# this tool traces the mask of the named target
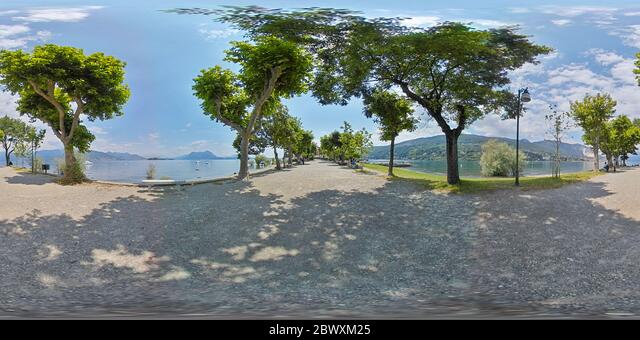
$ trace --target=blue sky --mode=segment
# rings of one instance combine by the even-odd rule
[[[87,124],[97,137],[92,149],[103,151],[133,152],[147,156],[172,156],[193,151],[210,150],[219,155],[230,155],[235,152],[231,146],[234,134],[229,128],[211,120],[203,114],[191,90],[192,80],[201,69],[218,65],[237,69],[222,60],[230,41],[242,39],[242,33],[202,16],[180,16],[159,11],[177,7],[197,7],[214,8],[219,5],[248,5],[258,3],[253,1],[33,1],[3,0],[0,6],[0,49],[30,49],[37,44],[52,43],[83,48],[87,52],[101,51],[127,61],[127,81],[133,94],[125,109],[125,115],[109,121]],[[530,2],[498,1],[447,1],[259,1],[260,6],[275,8],[315,6],[345,8],[362,11],[366,16],[399,16],[409,18],[407,24],[426,27],[444,21],[464,21],[481,29],[515,23],[536,42],[553,47],[556,51],[539,65],[527,65],[512,74],[513,88],[528,86],[534,99],[528,106],[527,116],[522,120],[522,137],[532,140],[547,138],[544,118],[549,104],[556,104],[566,111],[570,101],[582,98],[585,93],[608,92],[618,100],[618,113],[640,118],[640,90],[632,74],[634,56],[640,49],[640,4],[633,1],[568,1]],[[377,139],[375,124],[363,116],[360,100],[356,99],[346,106],[321,106],[311,97],[306,95],[287,101],[291,113],[301,118],[305,128],[313,130],[317,138],[338,128],[346,119],[356,128],[364,127],[373,132],[376,144],[381,144]],[[514,121],[502,121],[495,116],[490,116],[471,125],[467,132],[495,136],[514,137],[515,129]],[[418,131],[401,135],[400,140],[434,135],[440,132],[433,122],[423,118]],[[15,116],[15,98],[3,92],[0,96],[0,113]],[[44,148],[59,148],[59,144],[50,132]],[[576,128],[567,139],[572,142],[579,142],[580,132]]]

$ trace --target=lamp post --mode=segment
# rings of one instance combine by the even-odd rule
[[[531,101],[531,98],[527,88],[523,88],[518,90],[518,105],[516,119],[517,126],[516,137],[516,158],[515,181],[515,186],[519,186],[519,145],[519,118],[521,114],[522,107],[522,103]]]

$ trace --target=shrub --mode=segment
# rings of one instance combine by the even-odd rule
[[[271,162],[271,161],[269,158],[262,154],[258,154],[260,155],[256,155],[254,161],[255,159],[255,163],[258,167],[261,163],[264,163],[265,166],[269,166]]]
[[[494,140],[490,140],[482,146],[482,153],[480,161],[482,176],[499,176],[504,177],[511,176],[515,176],[516,168],[516,162],[515,149],[505,143]],[[519,153],[519,167],[521,173],[524,166],[525,160],[524,154],[521,150]]]
[[[156,168],[155,164],[151,163],[152,164],[149,164],[147,169],[146,172],[146,179],[149,180],[153,180],[156,176]]]

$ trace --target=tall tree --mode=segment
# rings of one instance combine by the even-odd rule
[[[550,52],[550,48],[534,44],[525,36],[517,33],[517,26],[486,30],[476,30],[463,23],[444,23],[428,29],[411,28],[403,26],[398,19],[382,18],[371,19],[362,17],[351,11],[319,8],[305,9],[298,11],[273,10],[252,6],[248,7],[233,7],[221,10],[185,9],[175,10],[180,13],[215,15],[220,21],[232,24],[246,31],[249,36],[273,35],[303,44],[316,56],[317,66],[312,91],[322,104],[338,103],[345,105],[352,96],[361,96],[373,87],[397,87],[411,100],[423,107],[436,122],[446,136],[448,183],[459,183],[457,140],[464,129],[487,114],[512,106],[516,98],[505,89],[509,82],[508,71],[514,70],[526,63],[537,63],[536,57]]]
[[[554,162],[552,173],[552,177],[556,178],[560,178],[561,162],[560,146],[565,135],[571,126],[571,118],[569,114],[570,113],[558,111],[557,105],[550,105],[549,108],[551,112],[545,116],[545,118],[549,126],[547,132],[553,139],[555,145]]]
[[[611,153],[617,166],[620,158],[621,158],[626,166],[627,155],[636,153],[638,144],[640,143],[640,127],[636,126],[627,115],[620,115],[609,122],[609,137],[611,146]]]
[[[123,114],[123,107],[130,95],[128,86],[124,84],[124,71],[125,63],[113,57],[98,53],[85,55],[82,49],[49,44],[35,47],[30,54],[21,50],[11,51],[0,51],[0,82],[11,94],[19,94],[18,107],[20,114],[42,121],[50,127],[55,135],[64,145],[65,159],[64,183],[76,183],[85,179],[74,155],[74,147],[87,150],[94,137],[82,124],[81,117],[85,117],[90,121],[110,119]]]
[[[37,173],[36,165],[36,161],[37,153],[38,149],[42,146],[47,131],[43,129],[39,130],[33,128],[29,130],[26,139],[26,143],[30,152],[32,173]]]
[[[225,70],[218,66],[202,71],[198,77],[194,79],[195,84],[193,87],[196,97],[202,101],[202,107],[206,114],[237,131],[241,137],[240,154],[241,163],[238,178],[243,179],[248,176],[248,158],[250,138],[257,132],[264,113],[271,111],[264,106],[276,106],[280,98],[288,98],[306,92],[306,83],[311,67],[311,60],[307,53],[294,43],[271,37],[259,37],[254,44],[247,42],[233,42],[231,49],[227,51],[225,60],[237,63],[242,67],[238,75],[229,70]]]
[[[586,95],[582,101],[572,102],[570,106],[570,114],[579,126],[583,129],[584,133],[582,138],[585,143],[592,146],[594,154],[594,171],[599,171],[601,142],[606,138],[607,128],[606,123],[615,114],[616,101],[608,94],[598,94],[594,95]]]
[[[0,118],[0,130],[4,132],[0,136],[0,144],[4,150],[5,164],[9,167],[11,160],[11,155],[24,143],[28,136],[30,126],[20,120],[6,116]]]
[[[417,120],[412,116],[413,109],[410,101],[394,93],[387,91],[377,90],[372,93],[364,96],[364,114],[369,118],[374,117],[374,119],[380,126],[381,134],[380,139],[384,141],[390,141],[388,172],[388,176],[393,176],[394,153],[395,141],[396,137],[403,131],[412,131],[416,128]]]

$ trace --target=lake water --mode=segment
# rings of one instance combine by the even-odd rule
[[[92,179],[119,182],[137,183],[145,179],[147,170],[150,164],[156,165],[156,179],[167,177],[174,180],[210,179],[228,176],[238,172],[240,161],[236,159],[230,159],[228,160],[207,160],[203,161],[181,160],[147,160],[125,161],[97,161],[86,167],[86,175]]]
[[[412,165],[406,169],[427,173],[446,174],[446,161],[442,160],[410,160],[408,161],[396,160],[396,162],[406,162]],[[524,176],[551,175],[552,167],[553,162],[547,161],[527,161],[522,174]],[[460,175],[463,177],[481,177],[481,168],[478,161],[459,161]],[[576,162],[561,162],[561,173],[570,173],[575,172],[588,171],[593,169],[593,162]],[[369,160],[372,162],[381,161],[385,162],[388,160]]]

